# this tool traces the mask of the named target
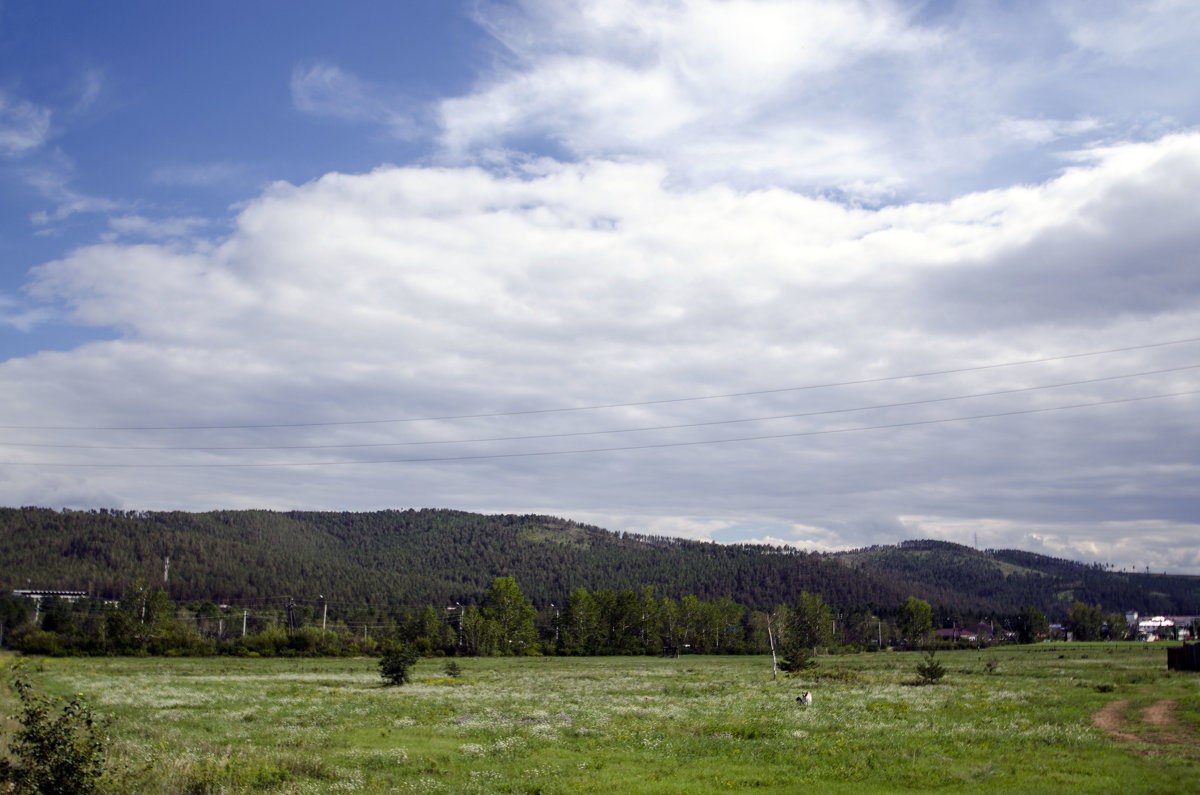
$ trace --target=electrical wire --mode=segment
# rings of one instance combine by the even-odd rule
[[[241,451],[354,449],[524,441],[675,430],[802,418],[906,407],[1016,394],[1178,372],[1200,368],[1200,363],[1178,367],[1032,386],[961,395],[928,398],[908,401],[796,413],[641,427],[463,439],[387,442],[342,443],[338,444],[193,446],[161,445],[97,445],[0,441],[1,447],[17,447],[86,450],[230,452]]]
[[[1102,350],[983,365],[863,379],[707,395],[689,396],[643,401],[468,414],[398,418],[317,422],[211,425],[140,426],[66,426],[0,424],[0,430],[164,431],[211,430],[242,430],[257,429],[335,427],[475,419],[615,409],[732,398],[882,383],[902,380],[968,373],[1008,367],[1013,367],[1158,348],[1200,342],[1200,337],[1196,337]]]
[[[231,462],[187,463],[70,463],[48,462],[0,462],[4,466],[79,468],[145,469],[278,468],[345,466],[455,462],[574,455],[698,446],[887,430],[1091,408],[1200,394],[1200,390],[1183,391],[1048,407],[1016,410],[960,417],[919,420],[878,425],[782,433],[719,439],[655,443],[609,447],[551,451],[535,451],[398,459],[244,463]]]

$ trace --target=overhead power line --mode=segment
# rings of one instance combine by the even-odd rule
[[[0,429],[9,430],[104,431],[177,431],[339,427],[477,419],[588,411],[693,402],[883,383],[911,379],[959,374],[1158,348],[1200,342],[1200,337],[1196,337],[1095,351],[907,374],[737,392],[602,404],[436,416],[294,423],[258,423],[213,425],[110,426],[60,425],[24,425],[0,424]]]
[[[396,459],[245,463],[231,462],[189,463],[69,463],[47,462],[0,462],[3,466],[36,466],[40,467],[148,469],[280,468],[346,466],[451,462],[575,455],[641,450],[704,446],[708,445],[808,437],[886,430],[1074,410],[1200,394],[1200,390],[1184,391],[1048,407],[1016,410],[958,417],[908,421],[877,425],[770,434],[729,438],[551,451],[535,451]]]
[[[0,442],[0,446],[82,450],[230,452],[238,451],[355,449],[526,441],[675,430],[802,418],[897,408],[1016,394],[1178,372],[1200,368],[1200,364],[1191,364],[1178,367],[1114,375],[1034,386],[870,405],[764,416],[626,428],[461,439],[385,442],[273,445],[186,446],[182,445],[99,445],[31,442]]]

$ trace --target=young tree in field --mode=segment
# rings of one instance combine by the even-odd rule
[[[1018,616],[1016,629],[1018,642],[1024,644],[1035,642],[1040,635],[1049,635],[1049,625],[1045,617],[1036,607],[1029,605],[1022,609]]]
[[[926,654],[924,660],[916,666],[916,671],[923,684],[934,684],[943,678],[945,671],[941,663],[935,659],[935,651],[931,648]]]
[[[780,663],[780,668],[787,672],[794,673],[815,666],[814,655],[819,647],[828,647],[832,643],[833,623],[833,611],[820,594],[813,594],[802,592],[794,608],[790,611],[789,622],[784,629],[782,646],[783,658]]]
[[[512,576],[495,579],[489,589],[482,612],[483,616],[492,626],[499,652],[504,655],[515,654],[523,654],[527,648],[536,638],[534,622],[536,611],[528,602]]]
[[[398,643],[384,654],[379,663],[381,673],[385,686],[400,686],[410,681],[410,671],[420,657],[413,647],[403,643]]]
[[[911,595],[901,608],[897,618],[897,624],[903,636],[911,642],[918,644],[924,643],[932,630],[932,609],[928,602]]]

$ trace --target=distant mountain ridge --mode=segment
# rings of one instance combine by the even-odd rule
[[[165,556],[170,556],[168,594],[177,601],[207,600],[226,602],[323,595],[342,604],[407,606],[479,602],[494,577],[512,575],[535,604],[562,603],[572,590],[639,589],[651,585],[660,597],[730,598],[746,607],[763,608],[795,601],[801,591],[819,593],[836,608],[893,612],[910,594],[927,600],[939,610],[964,614],[1014,614],[1029,603],[1051,616],[1062,615],[1075,599],[1110,610],[1160,614],[1200,614],[1200,576],[1123,573],[1017,550],[980,550],[941,541],[913,541],[828,554],[749,544],[722,544],[610,531],[556,517],[533,515],[485,515],[445,509],[398,510],[361,513],[244,510],[203,512],[59,511],[42,508],[0,508],[0,588],[74,588],[113,598],[135,579],[162,583]]]

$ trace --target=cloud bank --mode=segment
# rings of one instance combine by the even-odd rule
[[[558,514],[619,529],[731,541],[748,538],[826,550],[924,536],[1142,567],[1200,572],[1196,450],[1200,232],[1192,216],[1200,190],[1200,135],[1179,120],[1191,112],[1176,80],[1141,96],[1188,42],[1157,27],[1064,5],[1014,16],[986,3],[971,10],[883,3],[583,2],[480,6],[496,55],[470,91],[423,108],[326,60],[300,62],[286,87],[297,115],[431,139],[423,161],[270,186],[239,204],[227,226],[196,217],[120,211],[97,244],[83,245],[30,271],[29,293],[79,324],[112,331],[114,339],[0,362],[0,405],[7,407],[0,488],[9,504],[201,509],[223,507],[351,509],[421,506]],[[1146,9],[1147,20],[1173,18],[1178,9],[1164,3]]]

